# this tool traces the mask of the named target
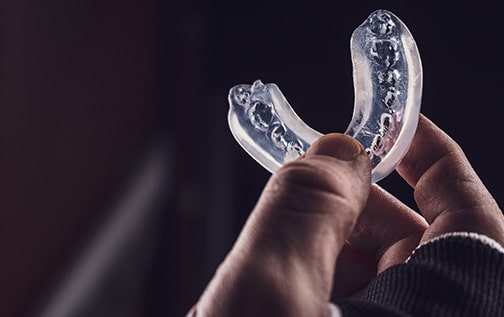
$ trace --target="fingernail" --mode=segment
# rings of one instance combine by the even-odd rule
[[[343,134],[339,134],[333,133],[334,134],[329,134],[322,137],[312,144],[306,153],[306,157],[317,155],[323,155],[333,157],[340,160],[350,161],[355,159],[357,157],[363,152],[363,148],[359,142],[353,138],[349,136]]]

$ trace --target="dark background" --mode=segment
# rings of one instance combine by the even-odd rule
[[[195,301],[232,244],[269,175],[236,144],[227,127],[227,91],[237,83],[251,83],[256,79],[277,83],[300,117],[320,132],[343,132],[352,116],[353,96],[349,42],[352,31],[376,8],[390,9],[408,25],[416,40],[423,60],[424,84],[422,111],[458,141],[501,207],[504,201],[499,183],[503,175],[501,167],[502,106],[502,18],[504,10],[484,2],[458,2],[452,6],[438,2],[359,1],[295,2],[291,1],[217,2],[189,1],[55,1],[18,0],[2,2],[0,24],[0,255],[0,315],[9,316],[38,311],[56,290],[65,273],[77,263],[85,263],[78,257],[112,211],[111,202],[123,200],[122,188],[137,181],[129,176],[146,164],[144,158],[157,148],[164,167],[158,170],[163,179],[152,213],[144,212],[149,221],[140,235],[132,236],[136,247],[127,247],[108,272],[110,276],[120,276],[105,285],[98,283],[95,298],[76,308],[76,316],[92,310],[95,316],[182,316]],[[380,184],[414,207],[410,188],[394,173]],[[123,282],[132,275],[137,277],[134,282]]]

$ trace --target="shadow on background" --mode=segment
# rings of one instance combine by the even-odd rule
[[[227,127],[227,91],[237,83],[251,83],[256,79],[277,83],[298,114],[311,126],[322,132],[343,132],[352,115],[353,97],[349,43],[351,33],[374,9],[383,8],[393,11],[408,25],[419,46],[424,68],[424,89],[422,111],[461,144],[479,174],[502,207],[504,198],[498,182],[504,176],[499,166],[502,66],[499,46],[501,10],[480,3],[477,7],[459,3],[453,7],[423,2],[406,3],[365,1],[332,3],[254,2],[221,1],[212,4],[201,1],[88,1],[84,3],[21,0],[4,2],[1,9],[0,166],[0,243],[3,260],[0,271],[0,316],[16,316],[22,313],[85,316],[182,316],[196,300],[238,234],[269,175],[235,143]],[[379,183],[413,207],[412,191],[395,173]]]

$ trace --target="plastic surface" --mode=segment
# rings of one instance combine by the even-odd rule
[[[411,34],[402,21],[393,14],[385,10],[376,10],[353,33],[351,39],[351,50],[355,96],[353,117],[345,133],[357,139],[364,147],[372,162],[372,182],[376,182],[390,174],[407,152],[417,127],[420,109],[422,88],[422,67],[417,47]],[[314,141],[323,135],[307,125],[298,117],[281,92],[275,84],[264,84],[258,80],[251,85],[237,85],[230,90],[228,98],[230,106],[228,120],[230,128],[236,140],[248,153],[264,167],[273,173],[284,164],[302,155]]]

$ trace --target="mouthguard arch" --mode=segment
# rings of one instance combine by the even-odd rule
[[[363,145],[372,163],[372,182],[377,182],[390,174],[396,167],[407,152],[417,127],[420,112],[422,89],[422,66],[417,46],[408,28],[397,16],[387,10],[377,10],[370,15],[353,33],[350,41],[355,99],[353,115],[345,134],[352,136]],[[251,85],[238,85],[231,88],[228,97],[229,106],[228,121],[231,132],[239,144],[259,163],[269,171],[273,173],[284,164],[297,158],[307,151],[310,145],[323,134],[311,128],[298,117],[276,84],[263,84],[259,79]]]

